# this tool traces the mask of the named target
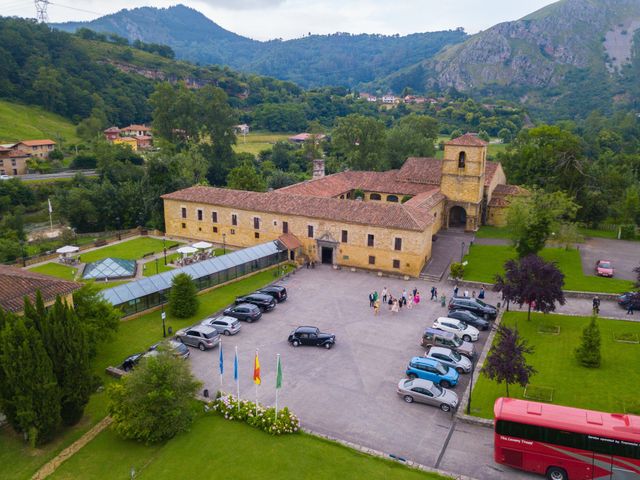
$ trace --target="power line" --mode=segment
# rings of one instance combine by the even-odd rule
[[[43,23],[47,23],[48,19],[47,8],[49,4],[49,0],[34,0],[35,5],[36,9],[36,18],[39,22]]]
[[[49,2],[48,0],[44,0],[46,1],[46,3],[60,7],[78,11],[86,13],[96,14],[102,16],[106,14],[98,12],[97,12],[89,10],[73,7],[55,2]]]

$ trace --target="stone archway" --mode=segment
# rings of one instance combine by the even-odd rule
[[[463,207],[459,206],[454,206],[450,209],[449,216],[449,220],[448,224],[449,228],[461,228],[459,227],[465,228],[467,223],[467,212]]]

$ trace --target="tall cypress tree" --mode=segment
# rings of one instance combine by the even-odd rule
[[[43,338],[47,352],[53,364],[53,370],[61,390],[61,415],[65,424],[72,425],[79,421],[95,384],[95,380],[90,368],[89,351],[89,344],[86,330],[79,320],[73,309],[66,305],[61,299],[57,298],[56,302],[48,313],[44,326]]]
[[[45,349],[39,332],[32,326],[28,326],[29,321],[21,317],[6,323],[0,336],[0,367],[2,371],[2,406],[7,419],[16,431],[23,432],[33,447],[51,439],[60,423],[60,390],[57,384],[52,364]]]

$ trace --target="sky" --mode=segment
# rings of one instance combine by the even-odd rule
[[[216,0],[180,1],[96,0],[51,0],[48,10],[49,22],[89,20],[127,8],[146,6],[165,7],[181,3],[198,10],[227,30],[258,40],[297,38],[309,34],[326,34],[338,32],[360,33],[401,34],[451,29],[462,27],[469,33],[475,33],[500,22],[518,19],[550,3],[554,0],[394,0]],[[7,16],[35,17],[35,8],[32,0],[0,0],[0,15]]]

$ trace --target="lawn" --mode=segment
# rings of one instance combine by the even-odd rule
[[[598,322],[602,339],[602,366],[597,369],[588,369],[580,366],[574,356],[574,350],[579,344],[582,331],[590,319],[586,317],[578,317],[532,313],[532,321],[527,321],[525,312],[507,312],[502,323],[513,326],[517,320],[518,330],[536,350],[528,357],[529,363],[539,372],[530,379],[532,387],[545,387],[553,389],[553,404],[622,413],[629,410],[640,414],[637,389],[640,384],[640,370],[636,367],[640,362],[640,344],[614,342],[614,335],[618,337],[640,332],[640,324],[624,321],[602,320]],[[481,375],[473,391],[472,414],[491,419],[495,398],[506,395],[505,384],[499,385]],[[523,387],[512,385],[509,394],[516,398],[523,398]],[[559,334],[549,334],[551,327],[559,327]]]
[[[81,253],[81,258],[83,262],[88,263],[109,257],[133,260],[140,260],[144,254],[163,252],[163,240],[150,237],[139,237],[134,239],[91,251]],[[166,243],[171,246],[177,242],[171,241]]]
[[[27,269],[30,271],[53,276],[67,280],[73,281],[75,279],[75,275],[77,271],[77,268],[68,266],[55,262],[51,262],[34,267]]]
[[[250,153],[256,156],[263,150],[270,150],[277,141],[285,141],[294,134],[288,133],[277,134],[275,133],[269,133],[257,132],[255,133],[249,133],[245,139],[243,135],[237,135],[237,143],[234,147],[234,151],[238,153]]]
[[[109,366],[117,366],[129,355],[146,350],[149,346],[162,339],[162,325],[160,311],[154,311],[138,318],[121,322],[119,329],[114,340],[100,347],[96,361],[94,362],[96,373],[105,376],[105,368]],[[270,269],[213,290],[198,297],[200,302],[198,312],[193,316],[187,319],[177,319],[167,312],[166,327],[171,326],[174,332],[181,328],[188,326],[223,308],[232,303],[237,296],[251,292],[274,281],[274,273],[277,269]]]
[[[58,115],[46,111],[40,107],[23,105],[0,100],[0,143],[6,143],[32,139],[50,139],[60,143],[77,143],[79,140],[76,134],[76,126],[68,120]]]
[[[554,261],[565,275],[565,289],[569,290],[602,293],[618,293],[628,291],[632,288],[633,282],[627,280],[598,277],[591,275],[584,275],[579,254],[576,249],[546,248],[540,254],[546,261]],[[496,274],[504,274],[503,266],[506,261],[516,256],[514,249],[509,246],[472,245],[469,254],[464,258],[468,263],[465,268],[464,280],[493,283]]]
[[[475,238],[491,238],[511,240],[509,229],[505,227],[483,226],[475,233]]]
[[[380,480],[391,478],[398,480],[411,479],[443,479],[444,477],[410,469],[400,464],[366,455],[340,445],[306,434],[272,436],[241,423],[226,420],[213,413],[207,414],[201,413],[190,430],[163,444],[150,446],[120,439],[112,430],[106,430],[62,465],[50,478],[57,479],[77,479],[130,478],[132,469],[135,469],[135,478],[161,480],[173,480],[177,478],[274,479],[282,480],[307,478],[332,480],[338,478]]]
[[[0,477],[5,480],[29,479],[41,467],[61,451],[72,443],[102,419],[106,414],[106,396],[103,392],[92,396],[88,405],[85,410],[85,415],[78,424],[73,427],[64,429],[58,437],[52,442],[39,448],[31,448],[25,444],[21,436],[16,434],[8,425],[0,429]]]

